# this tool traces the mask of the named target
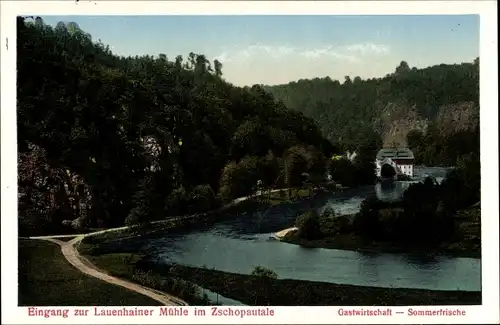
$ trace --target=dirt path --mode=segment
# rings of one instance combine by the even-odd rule
[[[80,271],[86,274],[112,284],[120,286],[144,295],[157,301],[166,306],[177,306],[188,305],[187,303],[180,299],[171,295],[161,292],[118,278],[117,278],[105,273],[99,269],[89,261],[81,256],[75,247],[84,237],[82,234],[67,242],[62,241],[56,238],[59,236],[38,237],[32,239],[46,240],[60,245],[62,253],[68,262]]]
[[[80,271],[86,274],[115,285],[118,285],[149,297],[167,306],[176,306],[189,305],[180,299],[171,295],[118,278],[111,276],[98,268],[87,259],[79,254],[77,247],[80,242],[86,237],[93,236],[105,233],[129,229],[129,225],[123,227],[115,228],[98,231],[86,234],[51,236],[29,237],[31,239],[46,240],[60,245],[62,253],[68,262]],[[218,210],[222,210],[246,200],[255,195],[235,199],[231,203]],[[60,238],[71,238],[76,237],[67,242],[57,239]],[[287,189],[277,189],[271,191],[271,193]],[[162,220],[154,222],[152,224],[167,222]],[[180,217],[177,219],[190,218],[188,217]],[[261,194],[256,192],[256,195]],[[171,222],[172,220],[166,221]]]

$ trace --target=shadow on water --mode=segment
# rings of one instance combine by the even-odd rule
[[[439,263],[439,257],[431,255],[417,254],[407,254],[405,257],[409,264],[415,264],[424,267],[426,266],[431,267],[434,265]]]
[[[409,181],[384,181],[377,183],[374,187],[376,196],[380,200],[384,202],[396,202],[401,200],[404,193],[413,182]]]

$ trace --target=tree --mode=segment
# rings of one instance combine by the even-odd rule
[[[280,175],[280,163],[276,156],[275,156],[271,150],[266,156],[260,158],[258,164],[258,172],[259,178],[263,183],[263,187],[268,190],[270,195],[270,191],[272,187],[278,183]]]
[[[363,200],[361,204],[359,213],[356,216],[353,223],[354,228],[356,233],[362,236],[367,239],[374,239],[378,232],[379,227],[378,216],[378,212],[381,207],[381,203],[376,196],[370,196]]]
[[[405,215],[407,222],[402,231],[408,239],[409,238],[421,241],[428,241],[435,240],[436,232],[440,231],[436,228],[437,222],[437,210],[439,203],[439,190],[434,179],[427,177],[423,183],[419,183],[413,184],[407,189],[403,195],[403,206]]]
[[[457,168],[450,170],[447,174],[445,179],[441,185],[444,203],[447,208],[453,212],[470,206],[480,201],[481,193],[480,161],[478,156],[474,154],[469,154],[460,158]]]
[[[258,278],[259,281],[261,286],[264,290],[264,295],[267,302],[267,305],[269,305],[269,291],[272,280],[276,280],[278,278],[277,273],[273,271],[262,266],[256,266],[252,271],[251,275]],[[258,295],[259,291],[257,289],[255,297],[255,305],[259,305],[258,300]]]
[[[410,72],[411,70],[411,69],[406,61],[401,61],[400,65],[396,68],[395,73],[398,75],[404,74]]]
[[[196,212],[202,212],[211,210],[214,206],[215,202],[215,195],[212,189],[207,183],[203,185],[199,185],[194,187],[192,191],[190,197],[191,213]]]
[[[219,195],[222,200],[228,200],[243,196],[248,195],[255,189],[255,185],[258,178],[258,158],[254,156],[246,156],[237,163],[234,161],[225,166],[222,172],[220,183],[220,188]]]
[[[458,156],[474,150],[473,146],[464,141],[462,147],[458,146],[460,155],[453,154],[451,147],[443,156],[439,153],[442,140],[449,141],[455,133],[467,132],[470,139],[474,138],[475,128],[480,124],[477,118],[479,111],[479,66],[477,61],[453,65],[441,64],[420,69],[410,68],[408,63],[404,61],[399,64],[394,74],[389,74],[383,77],[352,82],[347,76],[344,83],[326,78],[318,78],[274,86],[264,86],[266,90],[284,103],[288,108],[302,112],[317,122],[325,136],[333,143],[345,150],[352,150],[359,147],[376,136],[382,139],[385,144],[395,142],[404,146],[407,133],[414,129],[421,129],[425,136],[434,123],[440,139],[434,136],[426,141],[422,148],[411,147],[415,152],[417,163],[424,163],[428,165],[455,165]],[[424,153],[428,148],[429,154]]]
[[[266,158],[269,154],[281,157],[286,150],[297,144],[319,147],[325,140],[314,121],[297,112],[289,110],[261,87],[244,88],[236,87],[222,79],[222,64],[215,60],[212,66],[206,56],[192,52],[185,60],[179,54],[172,63],[166,55],[125,57],[115,55],[100,40],[96,42],[75,23],[60,23],[54,28],[45,24],[41,18],[27,19],[19,17],[17,21],[18,77],[18,146],[24,165],[27,157],[38,155],[32,144],[44,151],[44,159],[34,159],[36,166],[20,169],[21,189],[27,193],[39,193],[36,204],[23,197],[19,215],[29,216],[41,231],[53,232],[55,225],[67,218],[94,225],[99,220],[109,227],[140,222],[147,222],[165,215],[173,215],[209,209],[216,203],[211,197],[213,191],[226,199],[250,194],[258,176],[270,186],[278,177],[279,158]],[[50,188],[37,189],[38,184],[26,182],[36,169],[41,174],[50,169]],[[76,193],[77,184],[83,185],[84,191]],[[78,177],[78,182],[68,181],[68,177]],[[71,193],[61,190],[64,186],[71,188]]]
[[[318,239],[321,235],[320,223],[319,219],[319,215],[316,211],[312,210],[297,217],[295,222],[295,226],[299,229],[297,233],[300,237],[311,240]]]
[[[182,186],[173,190],[167,197],[165,201],[165,206],[166,214],[170,216],[179,216],[184,214],[188,212],[189,196],[185,188]]]
[[[345,158],[335,159],[330,161],[329,167],[329,171],[331,176],[333,180],[347,187],[357,185],[356,177],[355,172],[356,174],[355,166],[349,160]]]
[[[411,130],[407,135],[407,143],[409,148],[415,151],[419,151],[421,147],[424,139],[424,135],[422,131],[420,130]]]
[[[269,135],[259,121],[247,121],[240,125],[234,134],[232,140],[231,156],[235,159],[241,159],[246,154],[258,156],[263,156],[269,151],[271,143],[269,141]]]
[[[215,61],[214,59],[214,67],[215,75],[220,78],[221,76],[222,78],[222,63],[216,59]]]
[[[288,183],[290,187],[302,187],[304,179],[302,175],[308,171],[308,166],[309,162],[307,149],[301,146],[295,146],[288,149],[285,155],[284,159],[286,163],[286,176]]]

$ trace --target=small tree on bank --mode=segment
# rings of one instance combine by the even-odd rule
[[[264,295],[267,301],[267,305],[269,305],[269,289],[271,281],[272,280],[276,280],[278,277],[277,273],[272,270],[266,268],[262,266],[255,266],[251,274],[253,276],[258,278],[261,285],[264,291]],[[255,304],[258,305],[259,290],[256,290],[255,295]]]
[[[319,238],[321,235],[320,223],[319,218],[320,220],[318,213],[314,210],[310,211],[297,217],[295,224],[298,229],[298,235],[303,238],[311,240]]]

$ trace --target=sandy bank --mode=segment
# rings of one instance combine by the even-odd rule
[[[298,228],[296,227],[290,227],[277,232],[275,235],[275,236],[277,239],[281,239],[286,236],[289,232],[294,232],[298,230]]]

